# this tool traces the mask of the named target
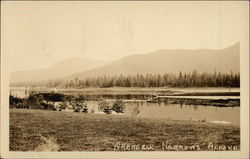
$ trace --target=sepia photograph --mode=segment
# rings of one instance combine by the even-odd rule
[[[1,158],[64,158],[68,157],[77,158],[176,158],[181,157],[194,158],[225,158],[249,158],[249,1],[88,1],[1,1]],[[187,151],[194,155],[187,155]]]

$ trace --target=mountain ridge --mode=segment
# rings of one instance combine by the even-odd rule
[[[161,49],[145,54],[136,54],[124,57],[118,60],[108,63],[102,64],[97,67],[91,68],[93,69],[83,70],[79,67],[71,67],[75,72],[69,72],[69,74],[64,76],[47,79],[42,79],[39,81],[54,80],[68,80],[76,78],[80,79],[84,79],[89,77],[93,77],[107,75],[123,74],[124,75],[135,74],[139,73],[142,74],[151,73],[156,74],[171,73],[188,72],[195,70],[199,72],[214,72],[215,70],[222,73],[240,72],[239,55],[240,57],[240,43],[236,43],[226,48],[216,50],[212,49],[198,49],[194,50],[184,49]],[[63,69],[56,65],[51,66],[52,68]],[[24,81],[26,82],[33,81],[31,79]],[[62,65],[63,61],[60,62]]]
[[[85,78],[93,76],[98,76],[118,74],[155,73],[178,73],[179,71],[188,72],[195,70],[202,72],[212,72],[216,71],[224,73],[235,72],[239,72],[239,50],[240,46],[238,42],[235,44],[230,46],[219,50],[205,49],[190,50],[182,49],[170,50],[172,49],[162,49],[146,54],[137,54],[125,57],[121,59],[108,64],[102,67],[98,68],[88,71],[80,72],[64,78],[65,79],[71,79],[76,77],[81,78]],[[193,60],[196,58],[198,60]]]
[[[59,62],[49,67],[45,68],[40,68],[32,70],[26,71],[18,71],[10,73],[10,83],[27,82],[33,82],[40,81],[49,80],[57,78],[61,78],[71,74],[74,73],[78,72],[79,69],[87,71],[88,70],[105,65],[107,63],[106,62],[89,59],[80,58],[74,57],[72,57]]]

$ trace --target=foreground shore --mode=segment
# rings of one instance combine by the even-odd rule
[[[210,150],[224,150],[240,150],[240,128],[236,126],[201,122],[181,121],[154,119],[113,115],[92,114],[78,113],[57,112],[42,110],[14,109],[10,109],[10,151],[174,151],[172,150],[182,151],[201,150],[199,151]]]

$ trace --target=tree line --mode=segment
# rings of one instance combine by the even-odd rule
[[[162,74],[149,74],[151,73],[145,74],[125,75],[119,74],[121,75],[107,75],[95,77],[90,77],[85,79],[81,79],[77,78],[70,80],[56,80],[47,82],[47,87],[54,87],[73,88],[96,87],[240,87],[240,74],[231,72],[232,73],[222,73],[218,72],[210,73],[205,73],[207,72],[200,73],[194,70],[194,71],[186,73],[179,72],[178,74],[172,74],[168,73]]]
[[[9,98],[9,108],[34,109],[52,110],[57,111],[63,111],[68,108],[73,110],[71,111],[75,112],[81,112],[88,113],[88,108],[85,97],[81,95],[73,96],[75,95],[68,95],[60,93],[49,93],[47,92],[45,93],[31,92],[27,98],[21,98],[10,95]],[[121,100],[117,100],[113,103],[108,102],[102,99],[99,100],[98,107],[99,111],[101,111],[107,114],[111,114],[112,112],[113,111],[117,113],[124,113],[125,105],[125,103]],[[94,113],[94,110],[91,110],[90,113]],[[55,105],[56,102],[60,103],[59,104]]]

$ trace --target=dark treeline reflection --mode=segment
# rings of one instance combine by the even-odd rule
[[[141,94],[93,94],[95,95],[91,94],[83,94],[86,100],[90,101],[94,100],[92,101],[96,101],[102,99],[120,99],[135,100],[143,100],[145,99],[145,95]],[[69,94],[78,95],[79,93],[77,92],[75,93],[67,93]]]
[[[47,84],[48,87],[56,87],[73,88],[96,87],[163,87],[167,86],[172,87],[240,87],[240,74],[231,72],[232,73],[222,73],[218,72],[210,73],[205,73],[207,72],[200,73],[194,70],[193,72],[184,73],[180,72],[177,74],[171,74],[167,73],[163,74],[147,74],[125,75],[116,75],[110,76],[106,75],[97,77],[93,77],[82,80],[82,79],[77,78],[70,80],[59,80],[49,81]]]

